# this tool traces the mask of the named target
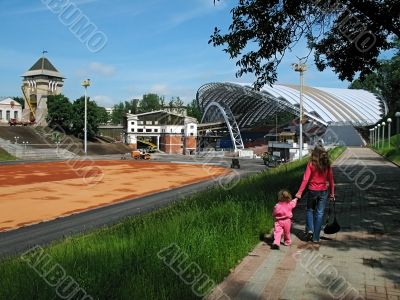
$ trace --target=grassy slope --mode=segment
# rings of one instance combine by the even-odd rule
[[[8,153],[4,149],[0,148],[0,161],[6,161],[15,160],[16,158]]]
[[[374,147],[374,148],[378,153],[392,161],[397,162],[395,163],[400,164],[400,150],[397,149],[397,135],[391,136],[390,147],[389,146],[388,141],[389,140],[385,139],[383,144],[386,146],[378,148]]]
[[[306,160],[286,165],[242,180],[233,188],[227,191],[221,188],[217,188],[194,195],[169,207],[142,216],[129,218],[117,225],[96,230],[89,234],[70,238],[46,248],[46,252],[91,295],[96,299],[197,299],[190,288],[157,257],[157,252],[175,242],[188,256],[186,263],[194,262],[198,264],[202,273],[207,275],[216,283],[222,281],[232,267],[251,250],[259,240],[259,235],[269,231],[272,227],[271,208],[276,202],[276,193],[279,189],[286,188],[295,192],[298,186],[306,164]],[[11,258],[0,263],[0,299],[52,299],[55,295],[54,288],[49,287],[21,258]],[[335,149],[332,153],[336,158],[344,149]]]

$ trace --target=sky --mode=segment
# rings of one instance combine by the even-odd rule
[[[255,80],[251,74],[236,79],[236,60],[231,60],[221,47],[214,47],[207,43],[215,27],[221,28],[222,32],[226,32],[231,22],[230,10],[237,1],[231,0],[223,0],[215,6],[213,0],[31,0],[0,0],[1,39],[0,46],[0,96],[21,96],[21,75],[31,67],[42,55],[42,51],[47,51],[46,56],[61,73],[66,77],[63,92],[71,101],[83,95],[82,80],[90,78],[92,83],[87,94],[101,106],[111,107],[118,102],[142,97],[144,93],[156,93],[168,99],[179,96],[186,104],[196,97],[196,92],[201,85],[211,82],[240,82],[251,83]],[[291,52],[287,53],[278,69],[278,83],[295,84],[299,83],[299,75],[292,70],[291,64],[298,61],[296,56],[301,57],[308,53],[304,43],[300,43]],[[330,69],[320,73],[310,61],[308,70],[305,75],[305,84],[310,86],[346,88],[350,83],[341,81]],[[90,34],[79,37],[78,26],[72,27],[69,23],[82,17],[86,18],[91,30]],[[64,4],[65,11],[60,10],[60,3]]]

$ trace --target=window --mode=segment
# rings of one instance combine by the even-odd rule
[[[133,129],[132,127],[131,132],[135,132],[134,127]]]
[[[152,121],[146,121],[146,125],[152,125]]]
[[[6,111],[6,120],[9,121],[10,119],[10,111]]]
[[[138,128],[138,132],[143,132],[143,129],[140,128],[139,130]]]
[[[16,119],[17,121],[18,117],[18,111],[14,111],[14,119]]]
[[[158,129],[154,129],[154,132],[157,133],[158,133]]]
[[[143,125],[143,121],[138,121],[138,125]]]
[[[191,133],[189,134],[192,136],[195,134]]]
[[[134,125],[135,123],[136,122],[131,122],[131,125]]]
[[[181,133],[184,134],[184,129],[181,129]]]
[[[4,119],[3,118],[2,114],[3,112],[4,111],[0,110],[0,120]]]
[[[146,129],[146,131],[147,133],[152,132],[152,129]]]
[[[158,125],[160,123],[158,121],[154,121],[154,125]]]
[[[194,125],[190,125],[190,129],[194,129]]]

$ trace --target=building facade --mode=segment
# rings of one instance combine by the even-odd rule
[[[43,126],[47,125],[46,118],[48,112],[47,105],[47,97],[50,95],[59,95],[62,91],[64,78],[61,74],[46,57],[41,57],[28,71],[23,74],[22,90],[25,101],[25,108],[23,111],[23,120],[35,120],[36,124]]]
[[[12,119],[14,119],[19,122],[22,118],[22,106],[16,101],[11,98],[5,98],[7,99],[0,100],[0,123],[3,124],[8,124],[8,122]]]
[[[196,144],[197,132],[197,120],[193,118],[172,113],[161,110],[159,111],[150,112],[139,114],[126,114],[126,142],[134,149],[138,149],[138,144],[147,145],[149,146],[170,154],[184,154],[189,155],[195,152],[197,143]]]

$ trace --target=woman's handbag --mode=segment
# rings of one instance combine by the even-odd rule
[[[331,223],[329,223],[331,218],[331,205],[329,205],[328,214],[328,218],[326,224],[324,228],[324,233],[327,234],[334,234],[340,231],[340,226],[337,221],[336,214],[335,205],[335,201],[333,201],[333,222]]]

